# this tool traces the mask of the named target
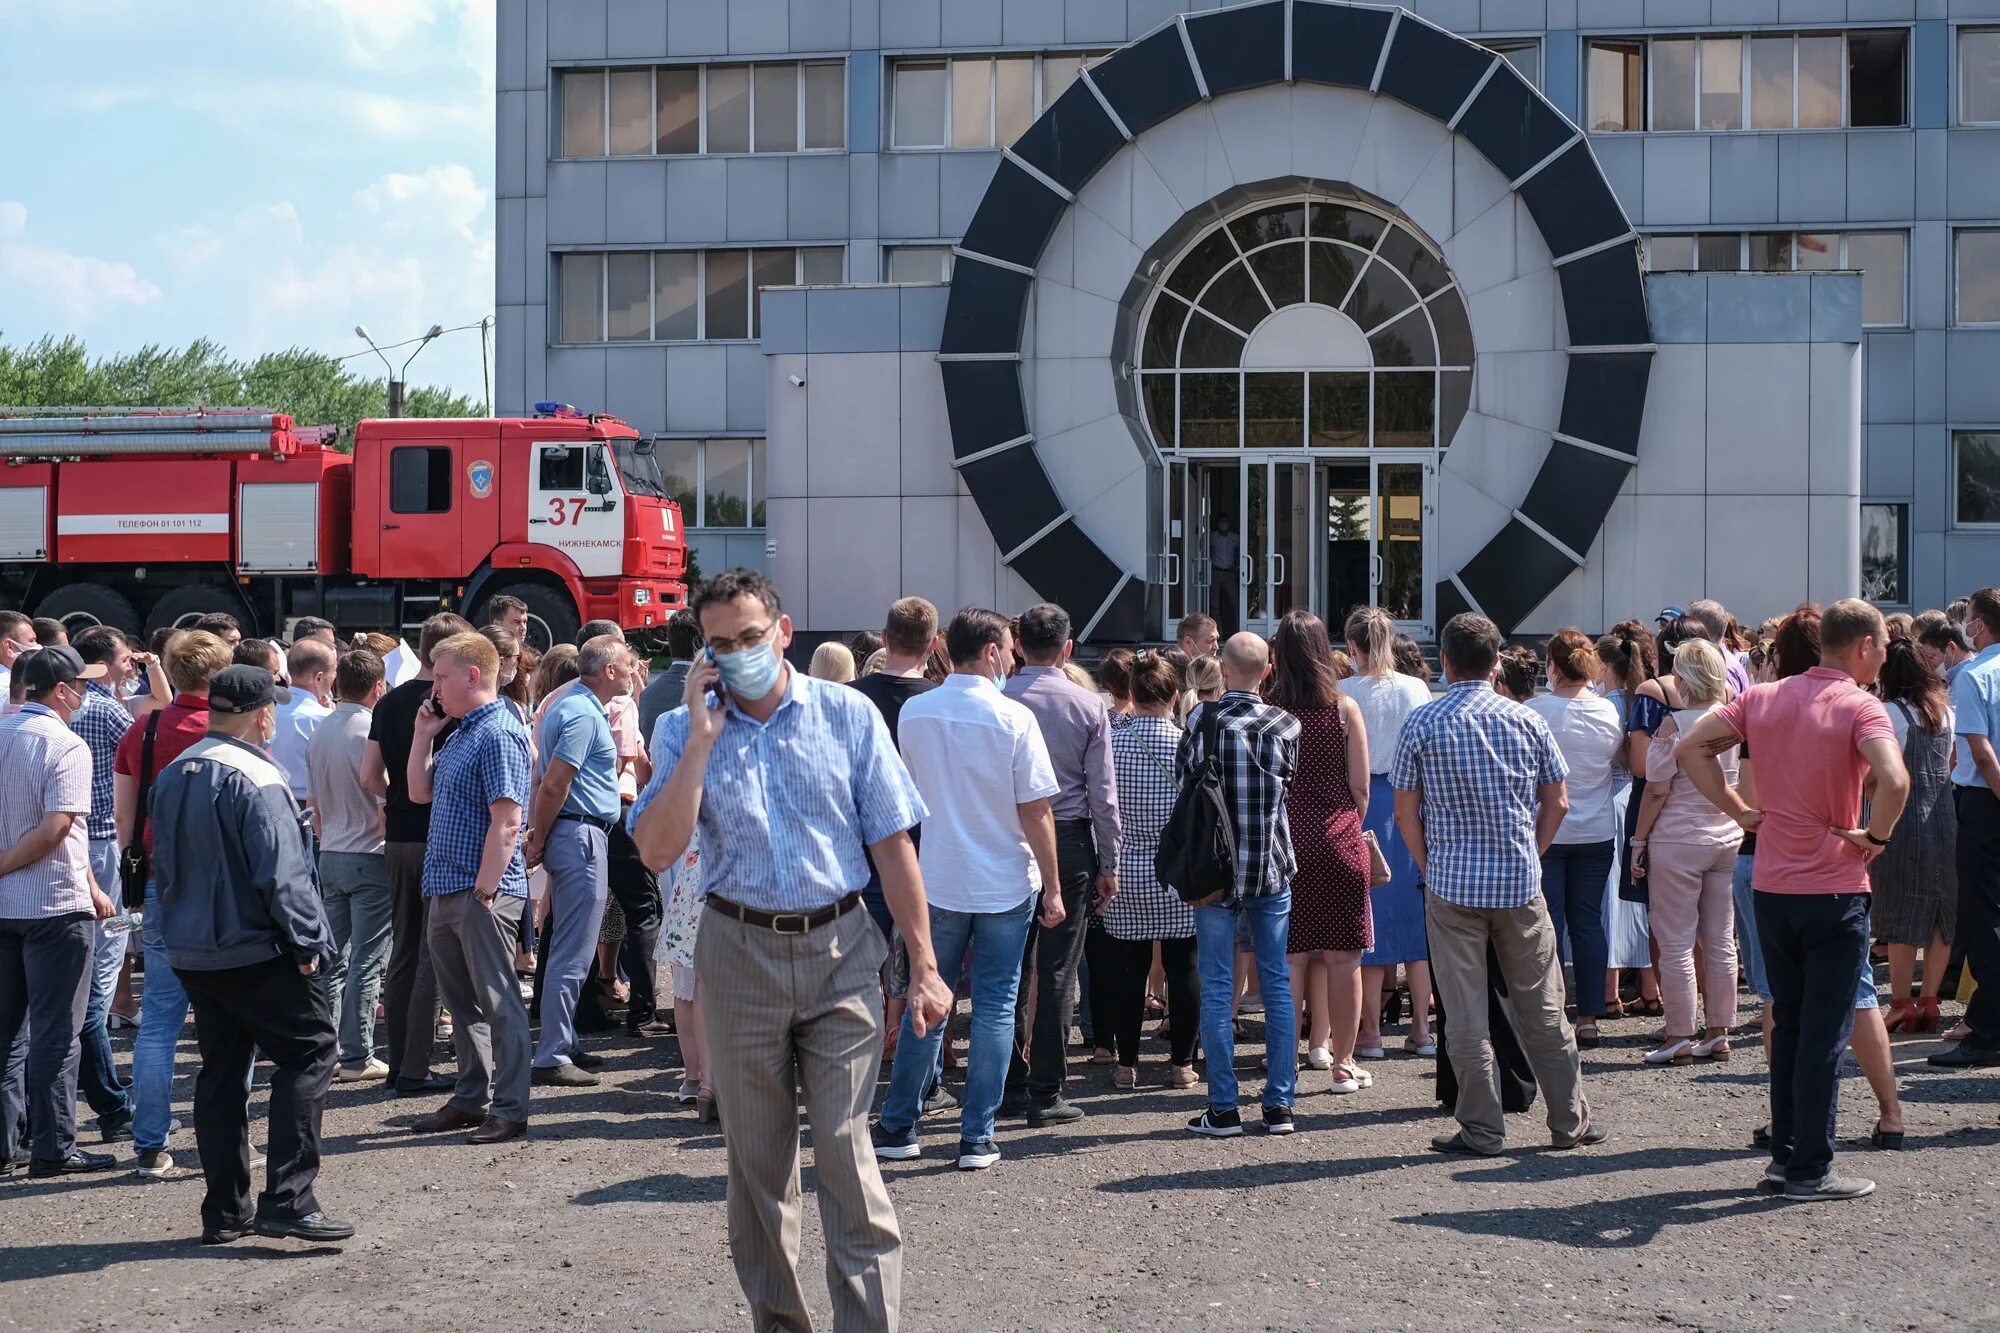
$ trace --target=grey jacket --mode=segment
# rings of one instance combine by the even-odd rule
[[[334,948],[299,808],[283,771],[261,749],[213,732],[169,763],[157,779],[152,809],[155,845],[152,861],[168,963],[177,968],[206,971],[238,968],[285,956],[300,964],[333,958]]]

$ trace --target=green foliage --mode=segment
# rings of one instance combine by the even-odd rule
[[[21,348],[0,342],[0,406],[110,406],[257,405],[293,416],[299,425],[335,425],[341,429],[340,448],[350,449],[353,429],[358,420],[387,414],[386,381],[357,376],[338,358],[298,348],[263,355],[250,363],[232,359],[220,345],[201,338],[179,349],[148,345],[135,352],[91,361],[80,339],[44,337]],[[414,417],[480,416],[482,408],[471,399],[435,386],[406,388],[403,414]]]

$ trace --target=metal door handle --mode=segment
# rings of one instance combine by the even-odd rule
[[[1163,566],[1162,580],[1163,586],[1178,586],[1180,582],[1180,558],[1178,553],[1170,552],[1162,553]]]
[[[545,517],[532,517],[527,521],[531,524],[545,524],[550,521]]]
[[[1274,552],[1269,558],[1272,566],[1271,575],[1273,589],[1285,583],[1286,559],[1284,555]]]
[[[382,524],[382,531],[399,530],[400,528],[400,524]]]

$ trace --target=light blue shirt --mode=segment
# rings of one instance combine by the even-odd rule
[[[875,706],[861,692],[790,669],[784,698],[768,722],[759,723],[730,700],[724,726],[708,758],[698,822],[702,894],[715,893],[744,906],[775,912],[808,911],[830,905],[869,881],[866,846],[919,823],[930,815]],[[634,825],[663,788],[685,750],[691,716],[684,705],[661,716],[650,744],[654,775],[631,809]]]
[[[576,770],[562,808],[563,812],[616,821],[622,809],[618,788],[618,758],[605,704],[580,680],[552,703],[543,718],[538,738],[544,762],[560,760]]]
[[[1960,736],[1983,736],[2000,746],[2000,642],[1987,647],[1972,658],[1960,664],[1950,686],[1951,700],[1956,717],[1955,733]],[[1981,788],[1989,786],[1975,765],[1970,744],[1958,744],[1951,779],[1956,785]]]

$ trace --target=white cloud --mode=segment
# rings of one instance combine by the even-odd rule
[[[381,218],[394,231],[448,226],[466,240],[477,240],[485,229],[480,226],[490,204],[490,192],[478,184],[470,168],[458,162],[431,167],[420,173],[389,173],[356,192],[356,199],[368,213]]]
[[[352,64],[369,70],[406,71],[423,68],[445,58],[475,71],[489,84],[494,74],[496,0],[292,0],[296,8],[330,22],[341,37],[344,55]]]
[[[0,201],[0,280],[0,286],[30,293],[45,306],[42,323],[71,327],[89,321],[113,307],[146,304],[161,297],[161,289],[138,273],[132,265],[35,244],[25,239],[29,212],[20,202]]]

